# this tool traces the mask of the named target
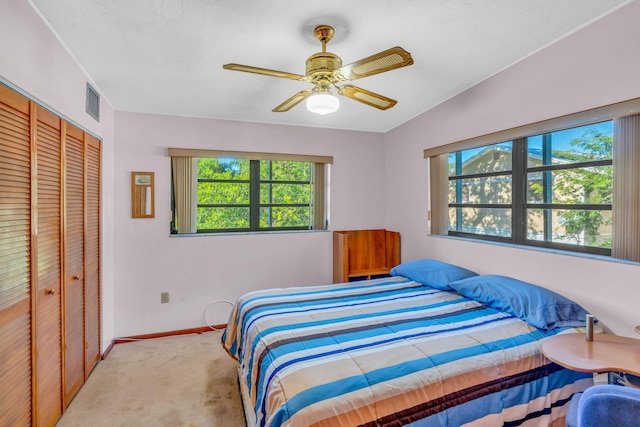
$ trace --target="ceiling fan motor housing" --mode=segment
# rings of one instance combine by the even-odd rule
[[[342,67],[342,61],[338,56],[330,52],[318,52],[309,57],[306,62],[306,76],[311,82],[315,82],[320,78],[327,78],[333,82],[334,80],[334,71]]]

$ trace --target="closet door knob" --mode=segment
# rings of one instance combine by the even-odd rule
[[[80,280],[80,276],[78,275],[74,275],[73,274],[72,279],[76,281],[79,280]]]
[[[47,289],[45,290],[45,294],[50,295],[54,295],[55,293],[55,289],[53,288],[51,289]]]

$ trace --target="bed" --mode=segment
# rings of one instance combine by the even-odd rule
[[[344,426],[532,426],[562,425],[571,396],[593,384],[592,375],[565,369],[547,360],[540,352],[540,341],[554,334],[583,332],[585,310],[577,304],[544,288],[502,276],[480,276],[468,270],[434,260],[418,260],[395,267],[392,277],[331,285],[282,288],[252,292],[239,298],[232,311],[222,339],[223,346],[238,362],[238,376],[248,425],[275,427]]]

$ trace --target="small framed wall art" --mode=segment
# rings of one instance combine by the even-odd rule
[[[154,172],[131,172],[132,210],[132,218],[154,218],[155,212],[154,207],[155,203],[154,196]]]

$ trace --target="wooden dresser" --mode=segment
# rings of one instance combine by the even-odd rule
[[[400,263],[400,233],[381,229],[374,230],[350,230],[333,232],[333,283],[340,283],[355,280],[369,279],[379,276],[388,275],[391,269]]]

